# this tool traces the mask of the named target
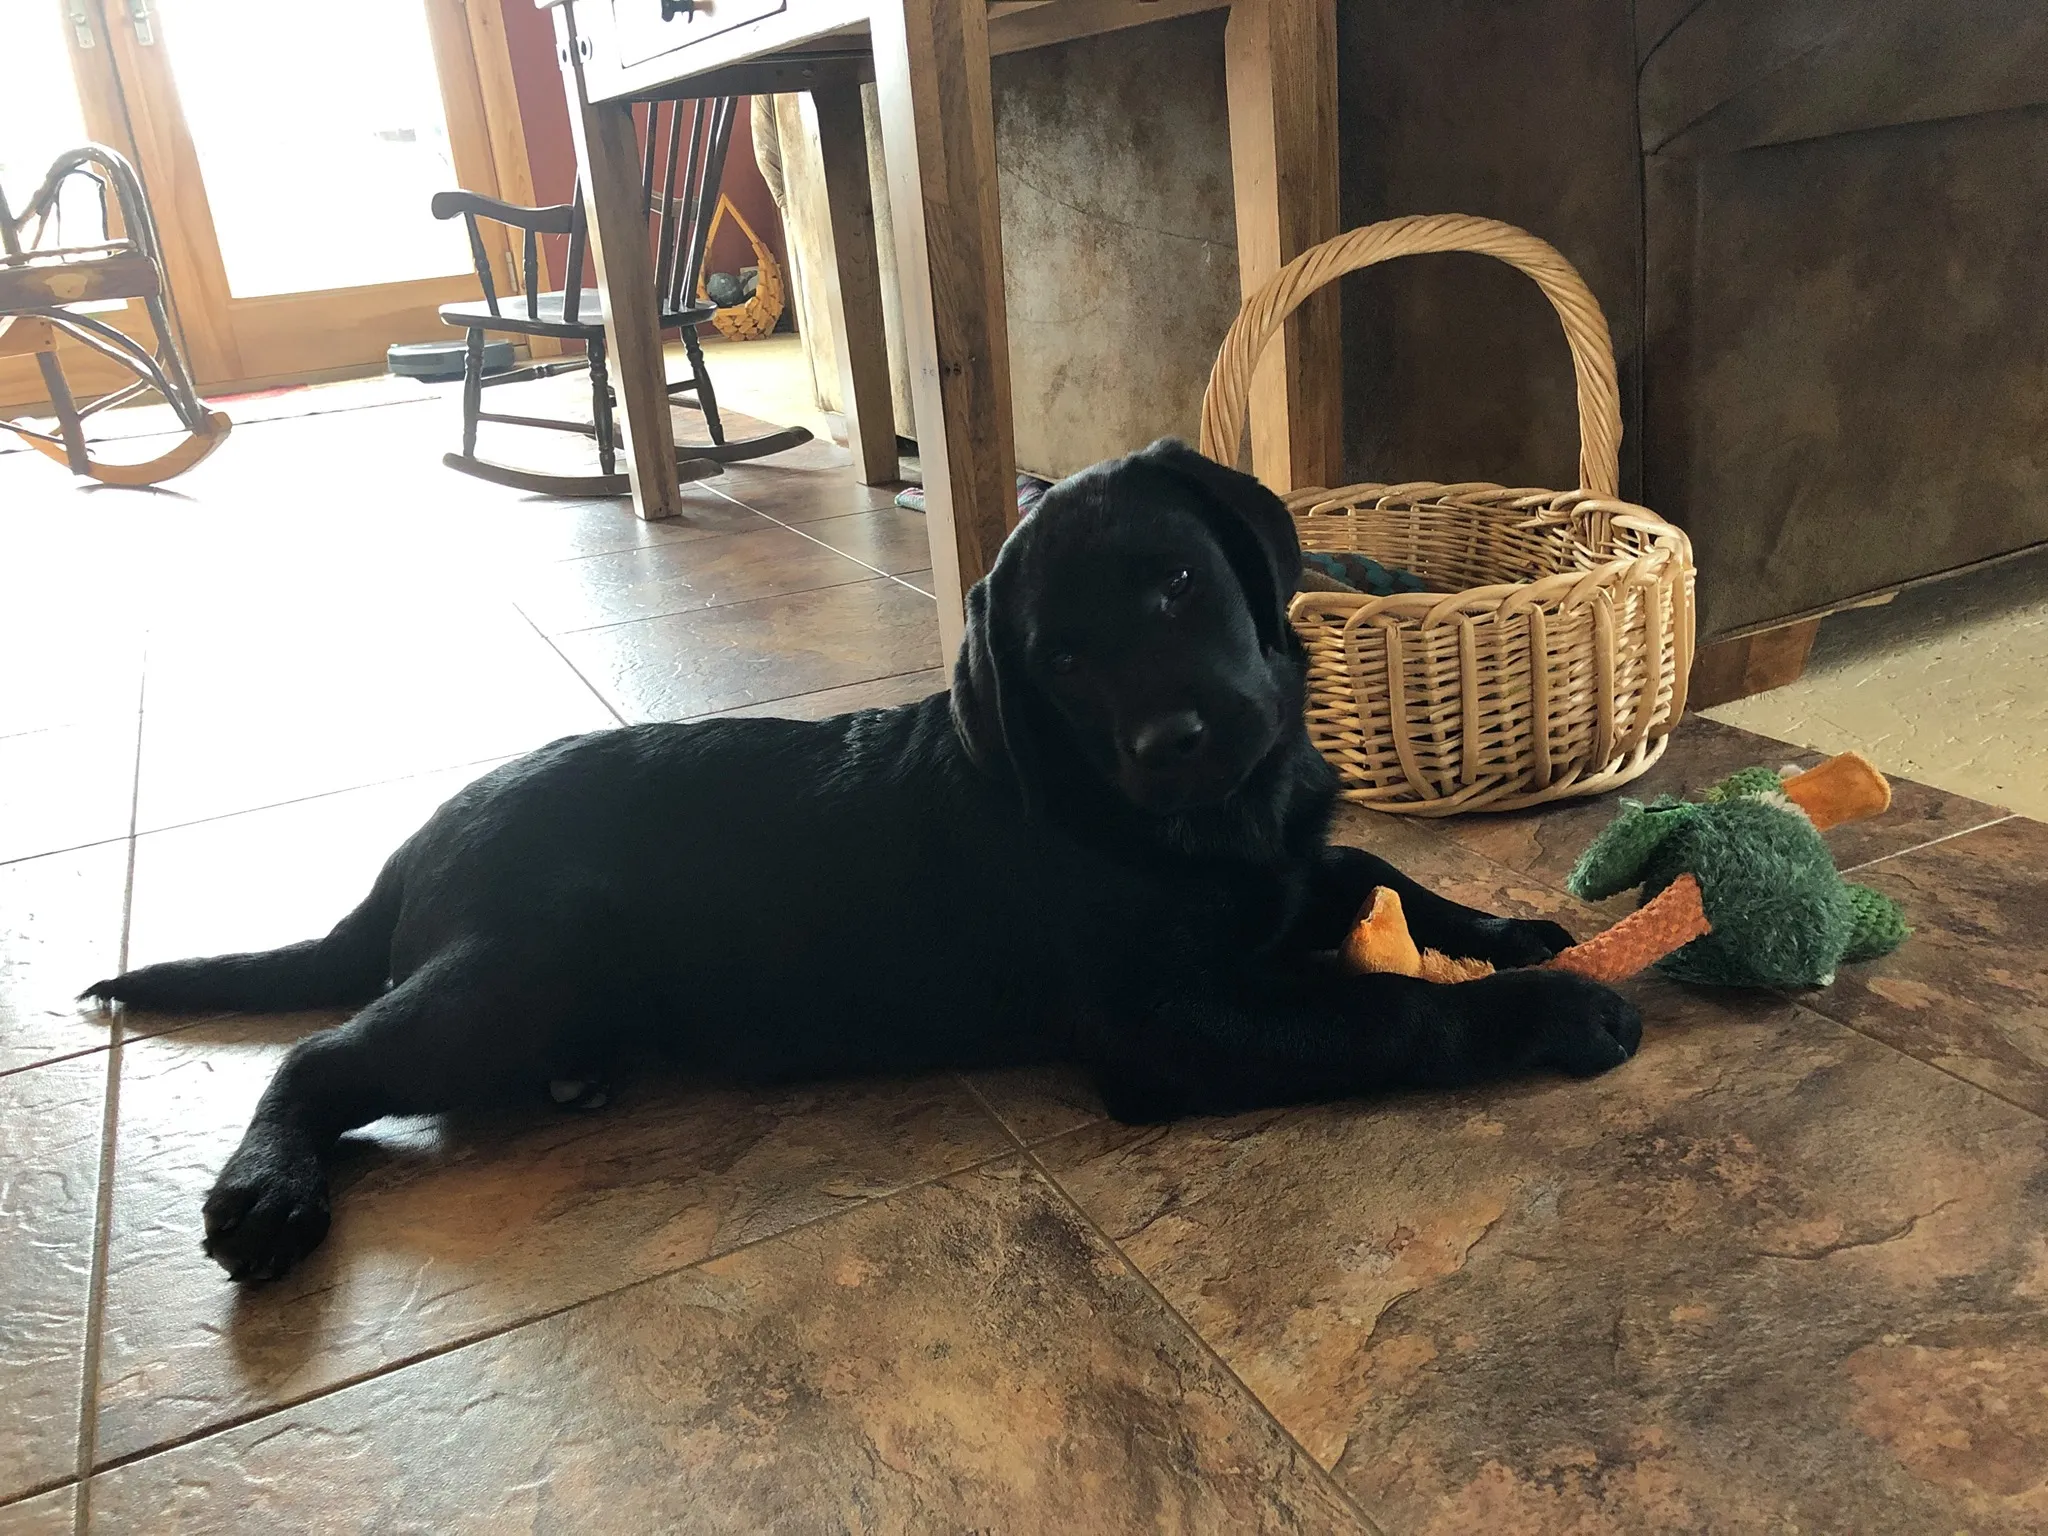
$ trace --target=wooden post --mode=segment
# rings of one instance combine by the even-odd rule
[[[1015,522],[1015,457],[985,0],[877,0],[870,23],[920,457],[943,651],[950,657],[962,637],[965,591],[990,568],[1002,540]]]
[[[842,401],[857,475],[864,485],[892,483],[900,476],[891,377],[884,321],[860,86],[844,84],[812,90],[829,214],[827,235],[836,282],[827,306],[839,363]]]
[[[627,470],[635,513],[649,521],[679,516],[682,510],[641,173],[641,150],[629,102],[589,102],[578,45],[574,5],[557,5],[553,12],[571,125],[583,183],[589,242],[605,307],[605,330],[613,379],[616,383]]]
[[[1241,288],[1248,294],[1303,250],[1340,233],[1337,163],[1335,0],[1234,0],[1226,29],[1226,74]],[[1252,377],[1249,418],[1254,472],[1275,491],[1330,486],[1341,476],[1342,440],[1339,300],[1334,285],[1312,296],[1288,322]]]
[[[1703,710],[1785,686],[1800,679],[1822,620],[1813,618],[1707,645],[1699,650],[1692,669],[1687,703],[1689,709]]]

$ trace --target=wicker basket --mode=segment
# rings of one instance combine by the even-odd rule
[[[1318,747],[1339,771],[1348,798],[1381,810],[1423,816],[1518,808],[1612,789],[1654,765],[1683,711],[1694,642],[1694,570],[1687,536],[1645,508],[1616,500],[1621,429],[1615,366],[1608,329],[1597,302],[1573,267],[1550,245],[1510,225],[1471,216],[1419,216],[1365,226],[1303,253],[1247,300],[1220,349],[1203,404],[1202,451],[1222,463],[1236,461],[1252,371],[1267,342],[1308,295],[1343,274],[1399,256],[1428,252],[1482,252],[1520,269],[1544,290],[1564,327],[1576,370],[1583,489],[1562,492],[1472,483],[1365,484],[1288,496],[1305,549],[1360,552],[1416,572],[1432,591],[1379,598],[1349,593],[1301,592],[1289,612],[1310,653],[1308,725]]]
[[[781,270],[772,253],[725,193],[721,193],[705,243],[707,253],[715,241],[720,223],[729,213],[753,249],[759,275],[756,291],[740,304],[717,308],[710,319],[717,330],[728,339],[738,341],[760,339],[772,333],[785,307],[785,293]],[[700,273],[697,296],[701,302],[706,299],[705,278]]]

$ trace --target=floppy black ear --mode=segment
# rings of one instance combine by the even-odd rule
[[[1281,646],[1290,632],[1286,614],[1301,579],[1301,549],[1293,518],[1279,497],[1251,476],[1215,462],[1179,440],[1162,437],[1133,458],[1168,473],[1197,489],[1207,509],[1204,516],[1242,582],[1263,641],[1270,647]]]
[[[951,693],[951,711],[955,728],[970,756],[981,769],[1017,790],[1029,809],[1036,780],[1035,746],[1029,726],[1022,717],[1026,684],[1021,675],[1022,660],[1014,645],[1014,616],[1006,612],[1001,596],[1003,578],[1000,568],[975,584],[967,594],[964,641],[955,665]]]

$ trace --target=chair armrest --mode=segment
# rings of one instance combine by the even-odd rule
[[[567,235],[573,231],[574,204],[566,204],[532,208],[509,204],[480,194],[460,190],[439,192],[432,197],[430,206],[433,217],[442,220],[465,214],[473,214],[535,233]]]

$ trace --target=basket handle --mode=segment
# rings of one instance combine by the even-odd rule
[[[1574,360],[1580,440],[1580,487],[1600,497],[1617,497],[1621,417],[1611,336],[1600,305],[1574,267],[1553,246],[1521,229],[1496,220],[1471,215],[1420,215],[1393,219],[1358,228],[1304,251],[1245,300],[1218,352],[1203,402],[1201,450],[1214,461],[1234,463],[1242,434],[1252,373],[1264,350],[1290,314],[1315,291],[1346,274],[1402,255],[1464,252],[1490,255],[1516,268],[1536,282],[1557,312]]]
[[[755,253],[757,265],[761,266],[765,275],[767,269],[774,265],[772,254],[727,194],[721,191],[710,226],[706,234],[704,247],[705,259],[700,264],[696,295],[698,302],[706,301],[709,256],[723,220],[729,213]]]

